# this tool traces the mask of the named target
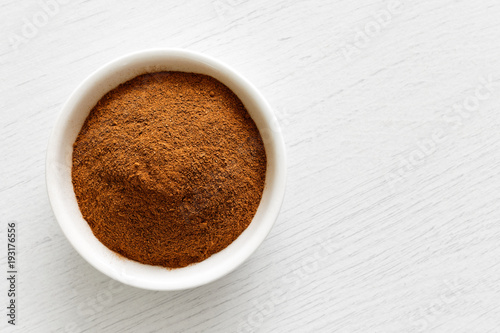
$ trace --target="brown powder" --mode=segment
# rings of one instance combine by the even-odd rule
[[[199,262],[222,250],[235,240],[249,225],[258,207],[264,186],[266,166],[266,156],[261,136],[242,103],[232,91],[216,79],[205,75],[180,72],[160,72],[139,76],[119,86],[105,95],[90,112],[74,144],[72,178],[75,193],[82,214],[97,238],[110,249],[130,259],[147,264],[176,268]]]

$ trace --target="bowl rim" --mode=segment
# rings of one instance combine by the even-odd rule
[[[238,72],[226,64],[208,55],[189,50],[177,48],[158,48],[143,50],[129,53],[108,62],[101,66],[84,79],[72,92],[60,110],[50,135],[46,153],[45,172],[46,188],[52,210],[57,221],[65,236],[76,251],[89,263],[100,272],[116,280],[131,286],[151,290],[181,290],[197,287],[214,281],[230,273],[248,259],[257,249],[269,233],[279,213],[285,194],[286,172],[286,163],[285,146],[281,131],[271,107],[256,87]],[[74,234],[69,226],[72,222],[67,219],[64,213],[65,208],[61,204],[62,188],[54,178],[54,173],[49,171],[53,164],[58,163],[60,154],[58,149],[64,145],[63,139],[63,132],[68,125],[68,120],[74,114],[78,113],[78,109],[72,107],[84,93],[88,91],[104,78],[110,77],[110,69],[118,70],[124,63],[156,57],[178,57],[192,62],[210,66],[217,72],[223,72],[230,77],[231,82],[242,88],[258,105],[257,109],[266,120],[267,129],[257,126],[262,137],[265,138],[262,131],[266,131],[265,140],[269,140],[273,146],[274,167],[277,171],[273,179],[269,208],[263,214],[268,219],[266,223],[259,225],[259,232],[253,238],[253,242],[249,243],[243,254],[219,268],[216,273],[209,275],[202,275],[194,281],[185,282],[181,281],[165,283],[154,283],[141,279],[128,279],[121,276],[114,270],[92,257],[82,244],[76,239],[80,236]],[[268,175],[266,172],[266,186]],[[115,88],[111,87],[108,91]]]

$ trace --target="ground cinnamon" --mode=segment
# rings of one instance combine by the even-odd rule
[[[117,87],[105,95],[91,111],[74,143],[72,177],[75,194],[82,214],[97,238],[110,249],[130,259],[146,264],[177,268],[201,261],[222,250],[235,240],[249,225],[258,207],[264,186],[266,166],[266,155],[260,134],[239,98],[227,87],[215,79],[205,75],[180,72],[159,72],[139,76]]]

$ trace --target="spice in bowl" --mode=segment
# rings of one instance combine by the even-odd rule
[[[72,181],[80,211],[98,240],[111,250],[127,258],[145,264],[174,268],[178,268],[202,261],[227,247],[247,228],[256,212],[264,189],[266,166],[266,155],[262,139],[254,122],[238,97],[221,82],[207,75],[181,72],[158,72],[138,76],[120,85],[103,96],[89,114],[73,146]]]

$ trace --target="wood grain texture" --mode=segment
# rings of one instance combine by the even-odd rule
[[[73,1],[53,7],[54,0],[6,1],[1,2],[2,42],[0,46],[1,133],[0,197],[2,220],[0,244],[6,244],[6,221],[19,222],[19,326],[9,328],[2,313],[1,330],[16,332],[482,332],[500,332],[500,180],[500,113],[500,2],[493,0],[402,0],[396,8],[392,1],[260,1],[228,0],[179,2],[139,1]],[[113,282],[86,263],[71,247],[53,217],[45,190],[44,163],[47,140],[64,101],[86,76],[103,64],[126,53],[153,47],[182,47],[209,54],[233,66],[257,86],[274,107],[286,141],[288,166],[287,192],[280,217],[268,238],[251,258],[235,272],[209,285],[182,292],[153,292],[136,289]],[[1,308],[6,301],[6,280],[0,279]],[[2,250],[0,265],[5,272],[6,256]],[[43,18],[44,6],[54,13]],[[41,26],[31,30],[25,26],[36,23]]]

